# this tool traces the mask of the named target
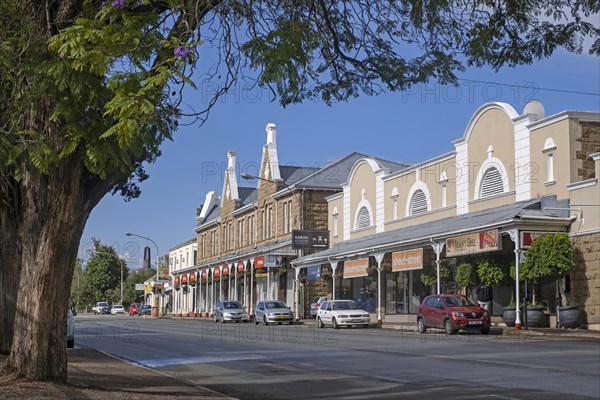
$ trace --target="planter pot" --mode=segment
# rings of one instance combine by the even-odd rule
[[[505,307],[503,310],[502,319],[505,325],[509,327],[513,327],[515,326],[516,316],[516,307]]]
[[[586,323],[584,310],[581,310],[579,305],[575,306],[567,306],[558,308],[559,312],[559,327],[566,328],[577,328]]]
[[[527,328],[542,327],[549,327],[549,319],[544,312],[545,308],[537,306],[530,306],[532,307],[527,307],[527,311],[526,315],[527,321]]]

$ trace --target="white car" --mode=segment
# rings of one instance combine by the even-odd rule
[[[332,325],[334,329],[336,329],[341,326],[362,326],[365,328],[369,328],[370,318],[370,314],[362,309],[358,304],[351,300],[329,300],[322,303],[317,313],[317,324],[319,328],[323,328],[326,325]]]
[[[114,305],[113,307],[112,305],[111,311],[110,311],[112,315],[121,314],[125,314],[125,310],[123,306],[121,305]]]
[[[249,321],[249,316],[245,309],[239,302],[235,301],[222,301],[217,304],[215,314],[215,323],[220,321],[224,323],[227,321],[236,322],[245,322]]]

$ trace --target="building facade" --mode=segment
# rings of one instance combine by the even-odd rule
[[[379,320],[412,321],[423,297],[431,293],[462,291],[452,279],[458,265],[466,263],[478,265],[487,260],[518,272],[524,253],[534,239],[547,232],[568,232],[576,251],[576,265],[570,276],[572,298],[584,306],[590,326],[600,325],[600,285],[598,170],[598,153],[600,149],[600,113],[566,111],[546,117],[540,102],[530,102],[520,114],[510,105],[503,103],[483,104],[468,121],[463,136],[454,142],[454,151],[409,167],[392,170],[371,157],[364,157],[355,162],[341,191],[328,197],[328,222],[332,245],[329,250],[301,257],[293,262],[295,268],[331,268],[334,279],[332,294],[335,298],[350,298],[362,303],[364,308],[376,314]],[[493,315],[501,315],[503,307],[514,301],[518,304],[533,295],[553,313],[557,294],[555,285],[529,285],[526,293],[523,285],[506,283],[494,288]]]

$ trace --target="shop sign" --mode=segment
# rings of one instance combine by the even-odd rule
[[[321,265],[315,265],[307,267],[307,271],[306,280],[309,281],[314,281],[320,279],[321,273]]]
[[[237,272],[244,272],[245,268],[245,265],[244,261],[239,261],[237,265]]]
[[[135,290],[138,291],[142,291],[146,288],[145,287],[144,283],[136,283],[135,286]]]
[[[196,282],[196,273],[194,272],[189,274],[189,283],[192,284]]]
[[[263,256],[259,257],[256,257],[254,260],[254,269],[260,269],[265,267],[265,260]]]
[[[222,268],[222,275],[224,276],[228,276],[229,274],[229,265],[224,265]]]
[[[392,271],[394,272],[408,270],[423,269],[423,249],[421,248],[409,250],[396,252],[392,252]]]
[[[368,275],[369,259],[367,258],[362,258],[362,259],[346,261],[344,263],[344,268],[343,277],[344,279],[351,278],[367,276]]]
[[[292,249],[321,249],[321,250],[329,248],[329,230],[292,230]]]
[[[180,283],[180,277],[178,274],[176,277],[175,275],[174,281],[174,285],[179,285]]]
[[[261,272],[263,273],[256,273],[255,276],[257,278],[266,278],[268,274],[265,272]]]
[[[277,268],[282,267],[283,263],[283,256],[279,255],[267,255],[264,262],[264,266],[268,268]]]
[[[152,285],[149,283],[145,283],[144,286],[144,292],[147,294],[152,293],[153,291]]]
[[[521,248],[525,249],[531,247],[534,241],[550,232],[525,231],[521,231],[520,234],[521,234],[521,238],[520,242]]]
[[[446,257],[453,257],[462,255],[486,252],[499,250],[500,246],[498,230],[489,230],[471,234],[453,237],[446,239]]]

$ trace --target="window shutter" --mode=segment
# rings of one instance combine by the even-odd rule
[[[497,168],[489,168],[485,173],[483,177],[480,192],[480,198],[489,197],[498,194],[503,193],[504,191],[503,183],[501,175]]]
[[[360,210],[358,215],[357,228],[358,229],[369,227],[371,223],[369,212],[367,208],[363,206]]]
[[[425,193],[419,189],[414,194],[411,201],[411,215],[421,214],[428,211],[427,203],[427,199]]]

